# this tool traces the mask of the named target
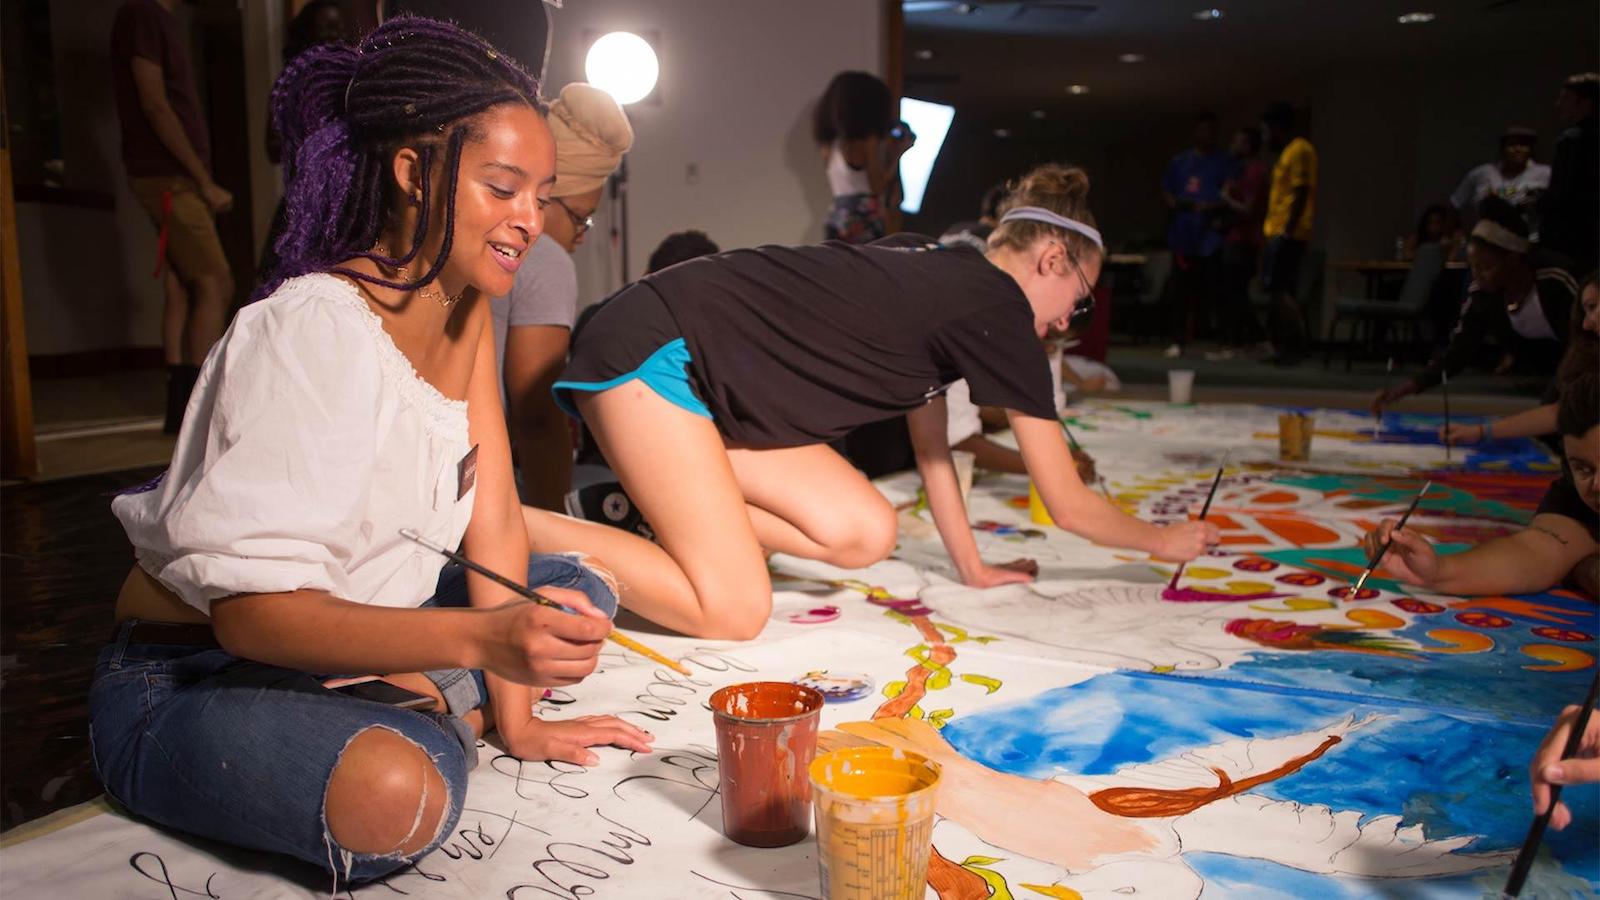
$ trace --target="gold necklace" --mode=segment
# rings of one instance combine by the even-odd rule
[[[465,295],[465,288],[453,296],[447,296],[438,283],[438,278],[414,290],[418,295],[434,301],[444,308],[449,309]],[[412,278],[410,267],[403,265],[393,267],[399,281],[410,282]],[[370,251],[377,255],[388,257],[386,250],[379,244],[375,244]]]

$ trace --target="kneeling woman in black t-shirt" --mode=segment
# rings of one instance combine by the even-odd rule
[[[1160,528],[1130,517],[1082,485],[1055,413],[1050,371],[1041,336],[1091,292],[1105,253],[1087,206],[1088,178],[1080,169],[1046,164],[1023,177],[1004,204],[986,254],[904,234],[866,245],[767,246],[694,259],[649,276],[621,291],[574,336],[571,362],[556,389],[559,403],[582,414],[630,498],[655,532],[656,545],[622,531],[526,510],[534,546],[583,547],[607,560],[624,585],[624,604],[661,624],[693,635],[747,639],[759,633],[770,613],[771,589],[763,548],[857,569],[884,559],[896,545],[896,515],[883,496],[826,443],[865,423],[906,415],[936,525],[964,582],[984,586],[1031,579],[1029,572],[986,565],[979,557],[963,507],[946,437],[944,387],[965,377],[975,404],[1005,408],[1033,481],[1055,522],[1097,543],[1141,550],[1168,561],[1190,560],[1217,538],[1214,526],[1199,522]]]
[[[1496,538],[1459,554],[1440,556],[1420,533],[1410,529],[1395,529],[1393,520],[1386,520],[1365,539],[1369,555],[1375,553],[1384,540],[1392,538],[1391,552],[1385,556],[1383,568],[1405,583],[1446,594],[1475,595],[1530,593],[1548,590],[1567,580],[1594,599],[1600,566],[1597,526],[1600,522],[1600,395],[1595,371],[1584,368],[1562,385],[1556,421],[1566,458],[1565,474],[1553,482],[1528,527],[1508,536]]]

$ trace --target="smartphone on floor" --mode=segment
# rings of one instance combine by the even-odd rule
[[[405,689],[377,678],[339,684],[329,689],[352,697],[406,709],[415,709],[421,711],[433,711],[436,707],[436,700],[432,697]]]

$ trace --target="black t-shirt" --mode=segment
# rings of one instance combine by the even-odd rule
[[[1600,530],[1600,514],[1586,504],[1573,486],[1568,476],[1564,475],[1553,481],[1536,511],[1536,515],[1554,514],[1577,521],[1592,537]]]
[[[942,247],[921,235],[897,235],[862,246],[837,241],[799,247],[763,246],[694,259],[646,277],[644,281],[662,297],[686,341],[702,397],[728,440],[755,447],[795,446],[829,441],[860,425],[901,415],[920,407],[955,380],[966,378],[975,404],[1007,408],[1044,419],[1056,416],[1046,353],[1034,329],[1031,306],[1013,278],[970,249]]]

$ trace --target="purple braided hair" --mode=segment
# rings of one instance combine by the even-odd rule
[[[275,246],[280,261],[257,288],[255,299],[266,296],[288,278],[316,271],[335,271],[366,282],[400,290],[413,290],[433,281],[447,261],[452,245],[455,197],[462,146],[471,134],[468,119],[500,103],[522,102],[544,112],[537,79],[479,37],[450,23],[403,15],[379,25],[356,46],[334,44],[311,48],[294,59],[276,81],[270,99],[273,122],[283,139],[286,225]],[[388,213],[389,165],[394,153],[407,145],[416,147],[420,156],[422,204],[409,251],[393,258],[372,252]],[[337,266],[340,261],[354,257],[370,259],[389,269],[408,264],[416,256],[426,236],[431,195],[430,172],[442,136],[446,173],[444,238],[440,253],[427,272],[414,282],[394,282]]]

